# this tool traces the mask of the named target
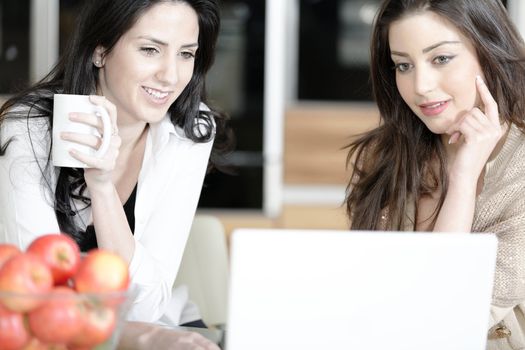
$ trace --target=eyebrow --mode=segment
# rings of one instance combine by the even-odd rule
[[[168,46],[168,43],[158,39],[151,36],[140,36],[137,38],[148,40],[162,46]],[[189,43],[191,44],[186,44],[181,46],[181,48],[189,48],[198,47],[198,43]]]
[[[459,41],[442,41],[437,43],[423,49],[422,51],[423,53],[427,53],[431,51],[440,46],[448,44],[461,44],[461,42]],[[406,57],[409,55],[406,53],[395,51],[391,51],[391,54],[394,55],[399,56]]]

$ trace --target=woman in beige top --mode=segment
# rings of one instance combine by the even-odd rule
[[[348,188],[346,202],[352,229],[381,229],[449,232],[492,232],[498,235],[499,247],[488,337],[488,349],[525,349],[525,63],[524,44],[499,0],[385,0],[378,13],[371,40],[371,73],[374,95],[379,108],[382,124],[350,144],[348,160],[353,166],[353,176]]]

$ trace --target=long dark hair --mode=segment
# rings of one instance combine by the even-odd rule
[[[104,54],[110,53],[122,35],[130,29],[145,11],[158,3],[171,1],[188,3],[197,13],[199,26],[198,50],[196,55],[193,75],[189,83],[169,109],[172,123],[185,131],[186,136],[195,142],[208,142],[213,135],[215,138],[208,169],[217,163],[224,151],[230,148],[232,135],[230,130],[226,125],[226,117],[221,113],[214,111],[199,111],[200,102],[206,103],[205,84],[205,76],[213,62],[220,23],[218,0],[88,0],[79,14],[75,31],[64,53],[50,73],[38,83],[7,101],[0,109],[0,122],[7,118],[43,118],[48,120],[49,131],[52,127],[52,114],[53,94],[59,92],[73,94],[94,94],[98,83],[98,69],[93,63],[92,58],[96,47],[100,46],[105,48]],[[89,207],[90,199],[83,195],[86,188],[83,169],[69,168],[60,168],[56,188],[51,188],[49,177],[52,172],[48,155],[46,164],[39,165],[42,172],[44,183],[54,195],[54,204],[59,226],[62,231],[71,235],[79,242],[87,239],[74,222],[77,209],[70,207],[73,199],[81,200]],[[11,140],[6,140],[0,147],[0,155],[4,154]],[[24,105],[25,109],[13,108]]]
[[[451,22],[474,46],[488,86],[499,106],[500,120],[509,124],[514,124],[525,132],[524,116],[525,106],[523,95],[525,88],[525,73],[523,41],[508,17],[505,9],[499,0],[387,0],[382,3],[377,15],[371,39],[371,77],[374,95],[381,117],[381,126],[358,138],[350,144],[347,165],[353,164],[353,173],[347,189],[346,205],[352,229],[383,229],[402,230],[416,222],[409,222],[406,214],[407,206],[441,188],[441,194],[435,214],[441,209],[447,189],[446,157],[440,136],[432,133],[417,117],[405,103],[397,90],[394,66],[390,53],[388,37],[390,25],[404,16],[424,11],[431,11]],[[437,216],[433,215],[433,225]]]

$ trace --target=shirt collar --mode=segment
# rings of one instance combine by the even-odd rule
[[[168,112],[160,122],[148,125],[150,129],[149,131],[151,139],[152,144],[151,144],[154,156],[159,154],[166,146],[169,141],[170,137],[176,137],[182,139],[187,139],[184,134],[184,131],[180,127],[173,125]]]
[[[175,137],[182,140],[190,140],[186,136],[184,130],[180,127],[173,124],[170,118],[170,114],[168,112],[160,122],[154,124],[150,124],[150,128],[151,144],[154,156],[158,155],[167,144],[171,136]],[[199,108],[200,111],[210,111],[209,107],[200,101]],[[215,124],[213,118],[211,122]]]

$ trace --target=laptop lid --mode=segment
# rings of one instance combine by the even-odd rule
[[[230,289],[226,350],[356,349],[425,350],[485,349],[497,246],[497,239],[491,234],[371,232],[306,230],[253,229],[239,229],[232,234]]]

